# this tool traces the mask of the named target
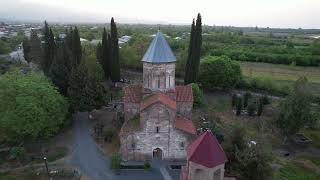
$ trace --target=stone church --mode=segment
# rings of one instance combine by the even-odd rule
[[[175,86],[175,63],[176,59],[162,32],[158,31],[143,58],[143,84],[131,85],[124,88],[124,95],[123,97],[125,121],[119,134],[120,140],[120,152],[123,160],[136,160],[141,161],[155,158],[159,159],[178,160],[185,160],[187,156],[186,148],[197,134],[191,119],[193,103],[192,87],[190,85],[184,86]]]

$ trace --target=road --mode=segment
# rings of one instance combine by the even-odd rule
[[[109,158],[104,155],[98,148],[96,144],[92,138],[90,134],[90,126],[88,120],[88,113],[83,112],[75,114],[75,119],[73,127],[73,140],[72,147],[71,158],[69,163],[73,166],[77,167],[81,172],[83,174],[92,180],[151,180],[163,180],[160,170],[160,166],[153,166],[153,162],[150,164],[154,167],[150,171],[138,170],[121,170],[119,175],[114,173],[109,167]]]

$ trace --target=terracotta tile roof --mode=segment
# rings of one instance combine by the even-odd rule
[[[205,166],[209,168],[212,168],[225,163],[227,160],[226,156],[223,150],[215,136],[209,131],[207,131],[200,136],[187,147],[187,160]]]
[[[192,87],[191,85],[188,85],[184,86],[176,86],[176,98],[177,102],[192,102],[193,100]]]
[[[195,135],[196,133],[196,131],[192,121],[188,119],[181,117],[177,117],[175,121],[175,128],[179,129],[185,132]]]
[[[142,95],[142,86],[140,85],[129,85],[131,86],[127,86],[123,88],[124,93],[123,100],[124,102],[128,102],[139,103],[141,101]]]
[[[139,110],[143,111],[146,108],[155,103],[159,102],[172,109],[176,110],[176,102],[173,100],[168,96],[162,93],[158,93],[150,96],[142,100],[141,105],[141,109]]]

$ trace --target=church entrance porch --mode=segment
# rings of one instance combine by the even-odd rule
[[[159,148],[157,148],[153,150],[153,159],[162,159],[162,150]]]

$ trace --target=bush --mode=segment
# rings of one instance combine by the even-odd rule
[[[10,155],[11,157],[20,161],[24,160],[26,157],[26,151],[24,147],[13,147],[10,151]]]
[[[263,112],[263,108],[264,104],[262,97],[260,100],[259,98],[258,105],[257,115],[260,116],[261,116],[262,112]]]
[[[234,94],[232,96],[232,104],[231,102],[233,108],[234,106],[235,108],[237,100],[237,96],[238,95]]]
[[[194,83],[192,83],[193,100],[193,106],[197,107],[203,104],[203,93],[199,87],[198,84]]]
[[[243,98],[239,97],[237,99],[236,112],[236,114],[237,116],[241,114],[242,108],[242,99]]]
[[[3,103],[0,104],[0,132],[4,135],[4,139],[9,142],[18,144],[27,140],[35,140],[39,138],[47,138],[54,135],[65,125],[68,114],[68,104],[64,97],[59,94],[57,90],[44,75],[32,72],[25,74],[16,71],[12,71],[0,76],[0,98]]]
[[[144,170],[149,170],[151,167],[150,163],[148,162],[150,161],[145,161],[144,164]]]
[[[250,92],[246,92],[244,95],[244,99],[243,106],[245,109],[248,105],[248,102],[249,100],[252,96]]]
[[[199,81],[203,86],[205,88],[210,89],[215,87],[222,88],[226,89],[234,87],[240,81],[241,77],[241,72],[240,65],[236,62],[225,56],[213,57],[215,56],[206,56],[201,62],[200,68]]]
[[[270,100],[268,96],[267,95],[263,95],[260,99],[260,101],[261,101],[263,105],[267,105],[270,104]]]
[[[247,110],[249,116],[253,116],[255,114],[256,108],[256,103],[252,101],[251,101],[248,103]]]

